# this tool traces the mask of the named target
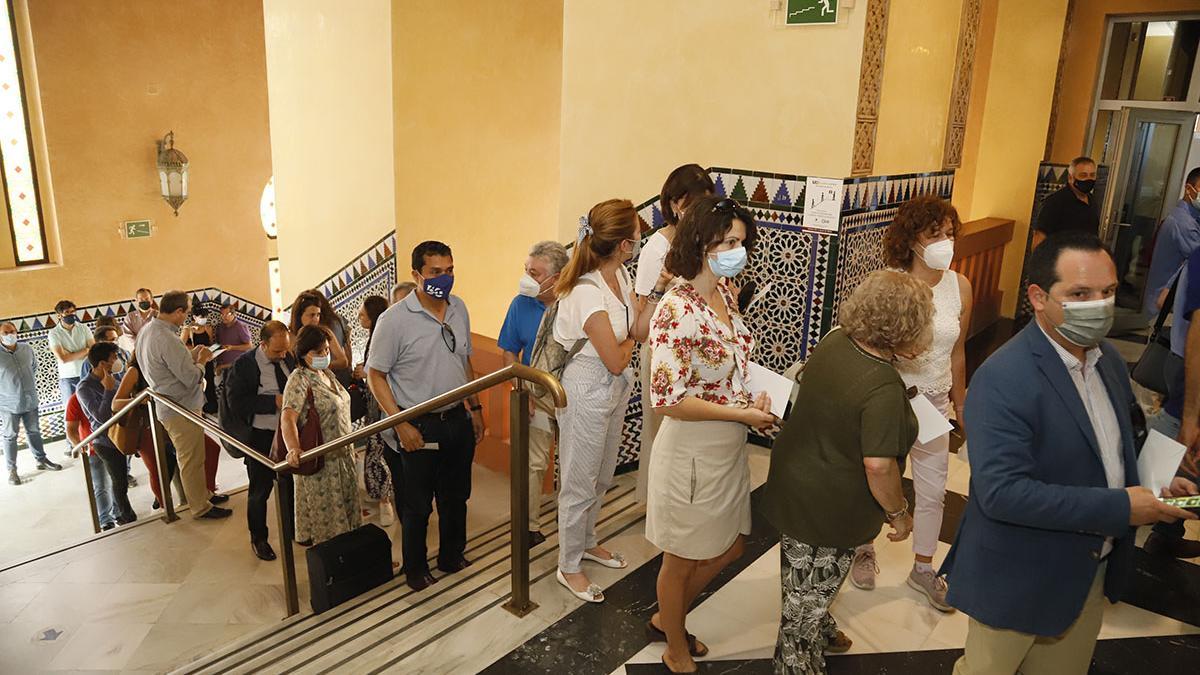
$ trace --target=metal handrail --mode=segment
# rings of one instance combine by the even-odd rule
[[[529,600],[528,503],[528,459],[529,389],[517,386],[512,392],[510,406],[510,461],[512,544],[512,598],[504,607],[518,616],[524,616],[537,606]],[[448,407],[470,396],[513,379],[540,385],[551,395],[557,408],[566,407],[566,395],[558,379],[549,373],[517,362],[419,404],[382,419],[300,454],[300,463],[317,458],[426,414]],[[158,476],[167,522],[177,520],[172,502],[163,435],[156,418],[156,405],[163,405],[242,452],[248,457],[277,472],[291,467],[287,462],[276,462],[228,433],[218,425],[193,412],[168,396],[147,388],[139,393],[72,449],[81,451],[139,405],[146,404],[159,467]],[[298,613],[298,593],[291,541],[283,525],[284,511],[279,489],[275,491],[281,549],[280,559],[283,570],[288,616]],[[94,491],[89,472],[85,471],[94,528],[99,533],[99,524],[94,503]]]

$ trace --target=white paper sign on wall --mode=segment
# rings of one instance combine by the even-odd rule
[[[842,179],[811,177],[806,177],[805,210],[803,216],[803,224],[805,228],[822,230],[832,232],[838,232],[844,187]]]

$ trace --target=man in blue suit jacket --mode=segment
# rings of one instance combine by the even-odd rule
[[[1162,503],[1148,490],[1139,486],[1130,410],[1135,403],[1124,360],[1103,338],[1112,324],[1117,278],[1113,261],[1096,236],[1070,233],[1049,238],[1031,254],[1029,296],[1037,318],[982,365],[970,384],[965,411],[971,471],[970,497],[955,540],[941,571],[949,577],[948,602],[971,617],[964,657],[956,664],[955,673],[1083,674],[1088,670],[1103,615],[1105,596],[1116,602],[1133,571],[1134,526],[1195,516]]]

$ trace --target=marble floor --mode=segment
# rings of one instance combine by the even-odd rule
[[[20,486],[9,485],[6,480],[0,484],[0,512],[6,515],[0,531],[5,543],[0,549],[0,570],[22,560],[80,543],[94,536],[89,507],[82,459],[64,457],[69,444],[64,439],[47,444],[46,449],[49,458],[65,467],[58,472],[36,470],[33,456],[25,448],[18,452],[18,470],[23,482]],[[131,463],[131,472],[139,484],[129,490],[130,502],[141,521],[161,512],[152,509],[153,496],[148,475],[143,463],[136,456]],[[216,480],[219,491],[232,491],[247,484],[243,462],[222,454]]]

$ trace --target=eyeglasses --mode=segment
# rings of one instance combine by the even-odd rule
[[[740,204],[735,200],[726,198],[719,201],[713,206],[712,212],[715,213],[719,211],[736,211],[742,208]]]
[[[448,349],[453,353],[456,351],[456,337],[453,331],[447,323],[441,323],[441,336]]]

